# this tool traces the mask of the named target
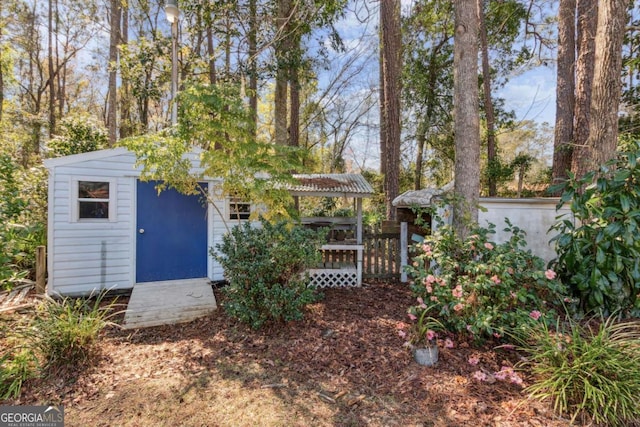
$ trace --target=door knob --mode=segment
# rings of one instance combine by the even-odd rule
[[[139,231],[140,234],[144,234],[145,230],[142,228],[140,228]]]

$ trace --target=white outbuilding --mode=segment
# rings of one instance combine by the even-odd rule
[[[252,205],[223,198],[215,189],[220,182],[210,178],[200,183],[203,192],[207,193],[209,200],[203,194],[185,195],[172,189],[164,190],[159,195],[154,181],[146,182],[140,179],[141,168],[136,167],[136,155],[124,148],[116,148],[45,160],[45,166],[49,169],[48,210],[48,295],[86,295],[104,290],[129,290],[139,283],[192,279],[224,280],[222,268],[209,254],[209,249],[219,243],[226,230],[226,222],[248,219]],[[189,154],[194,172],[198,172],[199,154]]]

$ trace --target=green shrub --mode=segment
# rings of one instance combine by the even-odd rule
[[[227,298],[224,304],[225,309],[230,315],[258,329],[267,321],[287,321],[301,319],[303,307],[317,299],[316,291],[307,286],[308,280],[304,271],[317,263],[320,255],[318,249],[327,231],[318,232],[298,227],[286,222],[272,224],[261,218],[261,226],[253,226],[248,222],[234,227],[230,233],[224,236],[222,244],[216,246],[219,253],[212,253],[224,269],[229,286],[224,289]]]
[[[32,352],[24,348],[14,352],[8,352],[0,356],[0,400],[4,400],[19,397],[23,384],[29,379],[37,377],[37,361]]]
[[[95,354],[97,341],[102,330],[107,326],[112,324],[109,320],[115,301],[105,306],[100,306],[104,293],[96,298],[90,299],[74,299],[68,298],[58,301],[49,298],[44,300],[39,305],[34,316],[26,328],[21,329],[20,334],[28,344],[28,347],[41,357],[44,368],[79,365],[87,361]]]
[[[577,297],[584,312],[597,311],[607,315],[619,310],[623,316],[640,317],[640,241],[636,237],[640,232],[640,166],[638,162],[640,147],[638,143],[634,143],[628,152],[620,153],[616,159],[599,168],[598,173],[592,172],[579,180],[571,173],[567,182],[561,188],[565,188],[557,209],[568,203],[575,220],[564,218],[553,227],[560,233],[553,239],[558,256],[553,265],[564,283],[568,284],[573,294]]]
[[[617,425],[629,425],[630,421],[640,421],[640,322],[615,323],[611,317],[594,325],[581,325],[571,320],[565,325],[558,324],[555,332],[550,331],[544,324],[529,328],[528,341],[522,348],[528,355],[528,361],[519,366],[530,368],[535,378],[534,382],[526,388],[532,398],[552,401],[554,410],[561,414],[569,414],[574,422],[579,417],[589,416],[596,424]]]
[[[49,151],[53,157],[57,157],[89,152],[102,149],[108,147],[108,138],[106,129],[88,115],[78,115],[74,116],[68,116],[62,119],[59,130],[60,134],[51,139],[47,144]]]
[[[35,278],[35,254],[37,246],[46,245],[46,184],[46,174],[43,168],[36,167],[26,170],[20,169],[14,160],[6,155],[0,155],[0,289],[10,289],[25,278]]]
[[[452,227],[443,225],[431,236],[416,246],[417,253],[413,265],[406,268],[413,280],[412,289],[417,297],[426,304],[430,304],[430,314],[440,319],[448,330],[465,334],[470,333],[477,339],[504,336],[505,332],[513,333],[516,329],[540,319],[544,322],[554,321],[556,315],[555,304],[561,304],[564,289],[551,270],[545,271],[544,260],[523,249],[526,244],[524,231],[510,224],[507,219],[508,226],[504,231],[511,233],[510,239],[504,243],[498,244],[489,240],[489,236],[494,233],[494,224],[487,228],[477,227],[463,240],[457,237]]]

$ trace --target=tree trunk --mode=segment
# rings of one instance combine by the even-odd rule
[[[134,135],[134,128],[131,116],[131,94],[129,82],[128,80],[123,78],[121,82],[120,113],[120,137],[125,138]],[[120,43],[124,45],[128,44],[129,12],[129,6],[127,2],[122,5],[121,16],[122,14],[121,20]]]
[[[300,109],[300,91],[299,76],[297,67],[292,66],[289,72],[290,74],[289,82],[290,102],[289,136],[288,142],[290,146],[297,147],[299,146]]]
[[[386,163],[384,179],[385,188],[386,219],[391,220],[396,220],[396,210],[392,204],[393,199],[399,194],[400,150],[400,138],[401,134],[400,123],[400,100],[402,56],[401,52],[402,46],[400,22],[400,0],[388,0],[380,2],[380,10],[382,22],[384,84],[384,97],[385,125],[386,129],[385,136],[386,153],[382,161]]]
[[[3,115],[4,90],[4,80],[2,62],[3,61],[2,54],[2,49],[0,49],[0,123],[2,123]]]
[[[418,126],[416,137],[417,150],[415,171],[414,178],[414,190],[420,190],[422,187],[422,167],[426,142],[427,122],[428,118],[424,118]]]
[[[257,69],[257,0],[249,0],[249,31],[248,38],[249,70],[249,105],[251,117],[252,134],[254,138],[257,136],[258,107],[258,96],[257,92],[258,88]]]
[[[288,56],[286,39],[289,35],[287,31],[292,6],[290,0],[278,0],[278,16],[276,20],[276,31],[279,35],[275,43],[275,53],[277,65],[274,100],[274,107],[275,143],[284,145],[288,145],[287,112],[288,78]]]
[[[479,163],[480,153],[478,90],[477,78],[478,74],[478,18],[476,0],[455,0],[454,71],[454,94],[455,192],[460,199],[460,203],[454,206],[454,225],[457,235],[464,238],[469,232],[469,223],[478,221],[478,202],[480,183],[480,167]]]
[[[56,97],[54,71],[53,38],[54,29],[53,26],[53,0],[48,0],[48,74],[49,96],[49,100],[48,104],[49,110],[49,137],[51,138],[56,132],[56,114],[55,101]]]
[[[3,50],[2,47],[3,43],[2,42],[2,31],[0,31],[0,123],[2,123],[3,115],[4,90],[4,84],[3,63],[4,59],[2,55]],[[0,1],[0,20],[2,19],[2,4]],[[0,21],[0,23],[5,24]]]
[[[110,12],[110,34],[109,57],[108,92],[108,109],[107,116],[108,136],[109,146],[114,145],[117,139],[117,70],[118,54],[117,47],[120,36],[119,28],[120,18],[120,0],[110,0],[111,11]]]
[[[207,30],[207,41],[208,59],[209,57],[208,64],[208,69],[209,81],[210,85],[215,85],[217,82],[216,68],[215,61],[215,54],[213,38],[213,31],[211,26],[208,26],[206,32]]]
[[[588,146],[591,106],[595,61],[595,37],[597,29],[598,11],[598,0],[577,0],[577,48],[578,56],[576,60],[575,81],[575,101],[573,127],[573,155],[571,159],[571,171],[580,176],[588,171],[588,167],[580,166],[589,164],[590,150]]]
[[[387,156],[387,149],[386,145],[387,137],[385,103],[385,57],[384,42],[382,34],[382,16],[380,16],[379,21],[379,69],[379,108],[380,154],[380,173],[383,177],[386,173],[386,164],[385,160]],[[386,184],[383,179],[383,192],[386,192]]]
[[[600,2],[598,9],[598,22],[595,42],[596,50],[589,132],[588,146],[591,151],[590,162],[579,165],[580,176],[588,171],[585,166],[592,170],[612,159],[615,155],[617,145],[618,129],[618,115],[621,90],[622,47],[627,19],[627,10],[628,2],[624,0],[613,0],[606,2]]]
[[[483,0],[477,0],[478,19],[482,61],[483,93],[487,132],[487,165],[490,172],[491,172],[496,159],[497,154],[495,132],[495,115],[491,95],[491,73],[489,63],[489,59],[487,35],[487,31],[485,23],[484,4]],[[494,198],[497,194],[497,187],[495,175],[491,173],[489,174],[488,185],[489,196]]]
[[[225,64],[224,75],[228,80],[231,75],[231,52],[232,38],[233,24],[230,17],[230,7],[225,7],[225,56]]]
[[[574,118],[575,88],[575,24],[576,0],[560,0],[559,9],[558,38],[557,71],[556,104],[556,114],[554,140],[554,149],[552,175],[554,184],[565,181],[567,177],[567,172],[571,169],[572,147],[574,140],[573,134]]]

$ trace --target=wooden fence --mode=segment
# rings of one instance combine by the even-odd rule
[[[400,279],[402,270],[401,263],[400,233],[394,233],[384,232],[378,229],[366,229],[363,235],[363,279],[377,279],[396,280]],[[356,264],[355,251],[345,251],[333,250],[324,252],[323,263]]]
[[[363,279],[389,279],[398,280],[401,276],[401,260],[400,233],[396,232],[394,233],[384,232],[379,229],[367,229],[363,235],[363,243],[364,247],[363,258]]]

